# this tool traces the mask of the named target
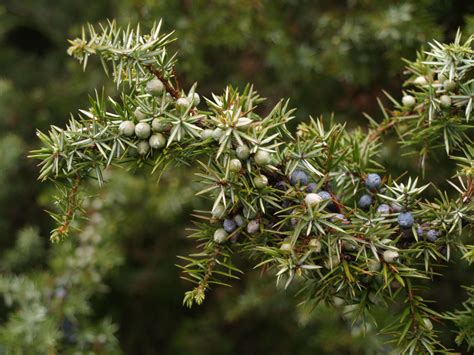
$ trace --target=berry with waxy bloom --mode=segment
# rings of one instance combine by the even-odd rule
[[[237,225],[234,219],[225,219],[223,223],[223,227],[226,232],[231,233],[237,228]]]
[[[119,134],[122,135],[129,137],[133,136],[135,133],[135,124],[131,121],[124,121],[120,123],[119,128]]]
[[[368,174],[366,179],[365,182],[366,185],[369,190],[376,190],[380,188],[382,181],[381,177],[377,174],[375,173],[372,173]]]
[[[343,240],[342,245],[343,249],[346,251],[351,252],[349,251],[354,251],[358,249],[358,245],[356,241],[352,240]]]
[[[290,177],[290,181],[291,185],[296,186],[307,185],[309,179],[307,173],[302,170],[294,170]]]
[[[385,262],[389,263],[393,263],[397,262],[399,258],[399,254],[397,251],[391,250],[385,250],[383,254],[383,258]]]
[[[140,121],[146,118],[146,116],[144,112],[140,110],[141,109],[137,107],[134,112],[134,115],[138,121]]]
[[[440,98],[440,106],[443,108],[449,108],[451,106],[452,102],[451,97],[447,95],[442,95]]]
[[[213,217],[217,218],[221,218],[224,216],[225,212],[226,209],[225,209],[224,205],[220,204],[217,204],[213,209],[211,213]]]
[[[190,105],[190,101],[188,98],[184,97],[181,97],[176,100],[176,108],[179,110],[183,111],[187,109]]]
[[[392,211],[395,212],[401,212],[402,208],[402,207],[399,203],[395,202],[392,202],[390,205]]]
[[[322,201],[322,197],[315,193],[308,193],[305,198],[305,202],[307,206],[312,207],[317,205],[321,203]]]
[[[456,86],[456,83],[452,80],[447,79],[447,80],[444,81],[443,86],[446,92],[448,92],[454,90]]]
[[[234,172],[239,172],[242,168],[242,164],[240,160],[238,159],[231,159],[229,163],[229,169]]]
[[[167,122],[165,122],[161,119],[157,118],[154,118],[152,121],[151,126],[153,131],[156,132],[164,132],[170,129],[171,128],[171,124]]]
[[[280,249],[283,251],[289,252],[292,249],[291,244],[290,242],[285,241],[281,244]]]
[[[254,181],[255,186],[259,189],[260,189],[268,185],[268,178],[264,175],[259,175],[255,177],[253,181]]]
[[[313,182],[314,183],[309,183],[307,187],[306,186],[306,191],[308,192],[312,192],[316,191],[317,187],[317,184]]]
[[[389,214],[390,212],[390,206],[387,204],[380,204],[377,208],[376,212],[380,214]]]
[[[188,95],[188,99],[194,106],[198,106],[201,100],[199,94],[195,93]]]
[[[146,141],[140,141],[137,145],[137,151],[139,155],[146,155],[150,150],[150,146],[148,142]]]
[[[402,97],[402,103],[404,107],[411,108],[415,106],[416,104],[416,99],[411,95],[406,95]]]
[[[418,85],[423,86],[427,84],[427,81],[425,77],[423,76],[418,76],[416,79],[415,77],[414,84]]]
[[[151,128],[149,124],[145,122],[139,122],[135,127],[135,134],[138,138],[143,139],[148,139],[151,133]]]
[[[435,242],[438,238],[439,232],[437,230],[431,229],[426,232],[426,236],[427,240],[431,242]]]
[[[212,133],[212,136],[215,141],[219,141],[223,134],[223,130],[220,128],[218,127],[214,129]]]
[[[146,87],[147,92],[151,94],[156,96],[161,94],[164,90],[164,85],[161,80],[155,78],[147,82]]]
[[[361,196],[358,202],[358,205],[361,209],[368,210],[372,204],[373,200],[371,196],[367,194],[365,194]]]
[[[250,155],[250,149],[245,145],[241,145],[236,148],[236,155],[239,159],[246,160]]]
[[[201,137],[204,141],[205,140],[209,138],[212,138],[213,136],[213,130],[209,129],[205,129],[204,130],[203,129],[201,133]]]
[[[254,234],[258,232],[259,231],[260,223],[256,220],[251,220],[247,225],[247,232],[250,234]]]
[[[401,212],[398,216],[397,221],[401,228],[406,228],[404,229],[410,228],[413,226],[414,222],[414,218],[411,212]]]
[[[271,160],[271,154],[266,151],[260,149],[255,153],[254,157],[255,163],[260,166],[264,166],[270,164]]]
[[[313,250],[313,251],[317,253],[321,252],[322,246],[321,242],[317,239],[311,239],[308,244],[309,248]]]
[[[214,233],[213,238],[214,242],[219,243],[217,244],[223,243],[226,239],[228,235],[228,233],[222,228],[218,228]]]
[[[149,137],[149,144],[151,148],[155,149],[159,149],[165,146],[166,142],[166,138],[160,133],[156,133]]]
[[[239,226],[239,227],[245,224],[245,221],[243,217],[239,214],[235,216],[234,215],[234,220],[237,226]]]

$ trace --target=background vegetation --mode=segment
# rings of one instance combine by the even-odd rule
[[[359,328],[349,326],[340,315],[321,307],[313,312],[296,306],[292,291],[276,290],[273,279],[255,272],[246,274],[244,280],[231,289],[218,288],[212,292],[204,305],[188,310],[181,305],[183,291],[190,285],[180,281],[176,255],[186,254],[193,247],[185,238],[189,214],[202,203],[192,197],[196,189],[190,172],[175,170],[166,174],[158,187],[156,178],[140,173],[129,175],[117,170],[111,171],[106,189],[96,189],[101,199],[90,198],[87,207],[93,216],[67,243],[52,247],[47,239],[53,223],[42,209],[51,209],[51,185],[36,183],[37,169],[34,162],[26,159],[27,152],[37,146],[35,127],[44,130],[51,124],[63,125],[77,107],[87,107],[87,96],[93,88],[108,85],[97,62],[86,73],[66,55],[67,39],[76,36],[84,23],[114,18],[121,24],[141,22],[145,26],[162,17],[167,31],[176,28],[181,83],[185,86],[199,80],[200,93],[220,92],[228,82],[239,87],[251,81],[271,105],[281,97],[290,97],[300,119],[334,111],[336,119],[352,125],[364,124],[363,111],[378,116],[376,96],[381,96],[381,89],[398,93],[403,79],[401,57],[414,58],[421,45],[431,39],[450,40],[459,26],[466,33],[474,33],[474,4],[469,1],[394,1],[389,4],[379,1],[310,1],[274,0],[154,1],[148,0],[86,1],[6,0],[0,7],[0,212],[0,291],[4,296],[0,308],[0,352],[46,353],[53,350],[155,354],[314,353],[381,353],[391,350],[371,330],[364,338]],[[459,286],[473,280],[466,269],[457,268],[440,280],[432,295],[445,310],[457,307],[467,296]],[[393,173],[416,168],[416,161],[406,158],[386,159]],[[453,336],[447,329],[442,337],[454,347]],[[440,180],[449,171],[452,167],[440,165]],[[106,91],[111,94],[115,88],[107,86]]]

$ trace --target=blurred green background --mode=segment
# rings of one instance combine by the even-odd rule
[[[177,30],[178,75],[183,87],[199,81],[198,89],[204,96],[220,91],[228,84],[242,87],[252,81],[270,105],[282,97],[290,97],[299,119],[334,112],[337,119],[351,126],[365,123],[362,111],[380,118],[376,98],[383,88],[398,97],[403,79],[403,58],[414,59],[421,45],[432,39],[451,40],[459,27],[466,33],[474,33],[474,2],[442,0],[379,1],[373,0],[173,0],[53,0],[4,1],[0,2],[0,187],[0,291],[4,297],[0,302],[0,353],[242,354],[349,354],[388,353],[391,349],[373,329],[364,336],[358,326],[351,327],[340,314],[321,306],[312,312],[297,306],[294,290],[284,291],[277,289],[271,276],[250,270],[232,289],[215,288],[203,306],[188,310],[181,305],[183,292],[191,286],[180,279],[177,256],[192,252],[194,246],[185,237],[192,210],[203,206],[204,201],[194,198],[195,182],[188,172],[172,168],[159,183],[148,171],[126,172],[114,169],[108,173],[109,183],[102,190],[91,184],[91,197],[87,199],[87,209],[91,219],[80,224],[80,230],[60,246],[49,245],[48,237],[53,223],[43,209],[53,209],[52,198],[53,186],[36,182],[37,163],[26,158],[29,150],[37,147],[36,128],[46,130],[50,124],[63,125],[73,111],[88,106],[88,95],[103,87],[108,95],[117,95],[114,87],[102,72],[100,64],[92,62],[85,74],[77,63],[66,55],[67,39],[80,35],[81,25],[115,18],[120,25],[142,23],[145,29],[161,17],[166,30]],[[444,311],[456,307],[465,295],[458,287],[469,279],[468,272],[460,266],[450,272],[450,276],[437,281],[440,292],[432,292]],[[415,162],[390,160],[387,164],[393,173],[416,169]],[[440,326],[443,339],[453,347],[452,334]],[[239,267],[249,266],[248,261],[240,260]]]

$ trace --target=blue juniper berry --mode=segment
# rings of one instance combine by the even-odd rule
[[[397,220],[400,227],[405,228],[410,228],[413,226],[414,222],[414,218],[411,212],[401,212],[399,215]]]
[[[376,190],[381,187],[381,182],[382,182],[381,178],[378,174],[374,173],[369,173],[371,174],[368,174],[366,179],[365,182],[366,185],[369,190]]]
[[[294,170],[290,177],[290,183],[294,186],[298,186],[307,185],[309,180],[308,176],[304,171],[300,170]]]
[[[358,204],[361,209],[368,210],[372,204],[373,200],[371,196],[367,194],[365,194],[361,196],[358,202]]]

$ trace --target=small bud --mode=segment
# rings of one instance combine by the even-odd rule
[[[204,129],[201,133],[201,137],[204,141],[205,140],[209,138],[213,137],[213,130],[209,129]]]
[[[149,124],[144,122],[139,122],[135,127],[135,133],[137,137],[141,139],[148,139],[151,133],[151,128]]]
[[[150,150],[150,146],[148,142],[146,141],[140,141],[137,145],[137,151],[139,155],[146,155]]]
[[[430,331],[434,330],[433,329],[433,325],[430,319],[425,317],[424,319],[423,317],[423,323],[426,328]]]
[[[228,235],[226,231],[222,228],[218,228],[214,233],[213,238],[214,242],[219,243],[217,244],[223,243],[226,239]]]
[[[149,143],[150,147],[154,149],[158,149],[164,147],[166,143],[166,138],[160,133],[154,133],[149,139]]]
[[[234,172],[239,172],[242,168],[242,164],[240,160],[238,159],[231,159],[229,165],[229,169]]]
[[[239,225],[239,227],[245,224],[245,222],[244,218],[240,215],[236,215],[235,217],[234,215],[234,220],[238,227]]]
[[[449,78],[447,73],[438,73],[437,77],[439,82],[442,84]]]
[[[311,239],[308,244],[309,248],[313,250],[313,251],[317,253],[321,252],[322,246],[321,242],[317,239]]]
[[[215,128],[212,133],[212,136],[215,141],[219,141],[223,134],[223,130],[220,128]]]
[[[155,96],[157,96],[161,94],[164,90],[164,84],[159,79],[155,78],[146,83],[146,88],[147,92]]]
[[[250,234],[254,234],[258,232],[259,231],[260,223],[256,220],[252,220],[248,223],[247,228],[247,232]]]
[[[342,246],[344,250],[349,252],[354,251],[358,249],[358,245],[356,241],[354,240],[343,240],[342,245]]]
[[[443,84],[443,86],[446,92],[449,92],[455,89],[456,85],[456,83],[452,80],[447,79]]]
[[[291,243],[287,242],[283,242],[280,247],[281,250],[286,252],[290,252],[292,250]]]
[[[161,119],[156,118],[152,120],[151,126],[153,131],[158,132],[164,132],[170,129],[171,128],[171,124],[167,122],[165,122]]]
[[[250,152],[249,148],[245,145],[241,145],[237,147],[236,152],[236,156],[240,159],[245,160],[249,157],[250,153]]]
[[[399,253],[397,251],[391,250],[385,250],[383,254],[383,258],[385,262],[390,263],[396,263],[399,257]]]
[[[194,106],[198,106],[200,103],[200,98],[199,94],[195,93],[191,94],[193,95],[188,95],[188,99]]]
[[[318,194],[314,193],[308,193],[305,198],[305,202],[307,206],[312,207],[317,205],[321,203],[322,199]]]
[[[135,131],[135,124],[131,121],[124,121],[120,123],[119,128],[119,134],[125,136],[130,137],[134,135]]]
[[[181,111],[183,111],[187,109],[190,105],[190,101],[185,97],[180,97],[180,98],[176,100],[176,104],[175,104],[177,109]]]
[[[371,272],[376,272],[380,271],[382,266],[380,262],[381,261],[379,261],[375,259],[371,259],[368,264],[368,270]]]
[[[402,102],[403,106],[408,107],[406,108],[411,108],[415,106],[416,105],[416,101],[414,97],[411,95],[405,95],[404,97],[403,95]]]
[[[418,76],[416,79],[415,77],[414,84],[417,85],[423,86],[427,84],[427,81],[425,77],[423,76]]]
[[[255,163],[260,166],[264,166],[270,164],[271,160],[271,154],[266,151],[260,149],[260,150],[257,151],[254,156]]]
[[[451,97],[447,95],[442,95],[440,98],[440,106],[443,108],[449,108],[451,106],[452,102]]]
[[[213,209],[211,213],[213,217],[218,218],[222,218],[224,215],[226,210],[223,204],[217,204]]]
[[[144,120],[146,117],[145,113],[140,110],[141,109],[137,107],[134,112],[134,115],[138,121]]]
[[[259,189],[263,188],[268,185],[268,178],[264,175],[258,175],[260,176],[256,176],[253,181],[254,181],[255,186]]]

